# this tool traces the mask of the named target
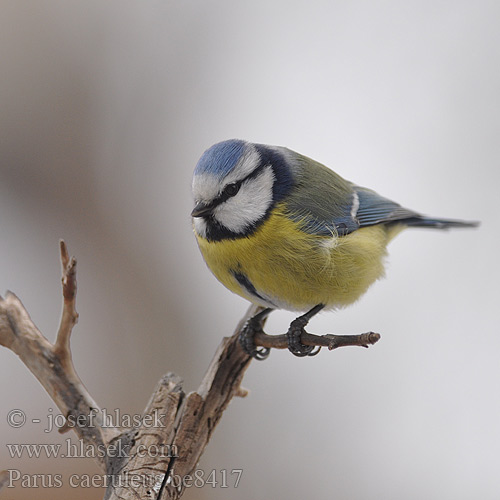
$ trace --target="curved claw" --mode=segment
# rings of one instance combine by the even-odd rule
[[[316,346],[316,349],[313,350],[307,355],[311,357],[313,356],[316,356],[320,351],[322,346]]]
[[[247,353],[255,359],[260,361],[263,360],[267,359],[270,353],[271,349],[262,347],[263,348],[255,349],[250,353]]]
[[[290,342],[288,348],[291,353],[298,357],[314,356],[318,354],[322,346],[307,346],[299,342],[298,344],[293,343],[292,345]]]
[[[255,333],[262,330],[261,323],[261,319],[256,316],[248,320],[241,331],[239,337],[240,344],[246,354],[257,360],[265,360],[269,355],[271,349],[263,347],[257,348],[254,342],[254,337]]]
[[[301,343],[301,338],[303,333],[306,333],[304,328],[312,317],[318,313],[325,306],[322,304],[318,304],[306,313],[296,318],[290,325],[288,332],[287,331],[288,347],[289,351],[298,357],[313,356],[317,355],[321,349],[321,346],[307,346]]]
[[[317,354],[322,347],[308,346],[302,344],[301,339],[302,333],[305,332],[304,327],[307,322],[302,316],[293,321],[290,325],[289,329],[287,333],[288,343],[288,348],[291,353],[298,357],[313,356]]]

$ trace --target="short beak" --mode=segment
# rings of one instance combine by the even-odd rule
[[[209,204],[207,204],[203,202],[199,202],[194,208],[191,213],[192,218],[193,217],[203,217],[208,215],[212,213],[213,207]]]

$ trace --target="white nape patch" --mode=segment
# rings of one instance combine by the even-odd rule
[[[220,224],[229,230],[236,233],[244,233],[246,229],[259,220],[266,212],[272,203],[273,187],[275,179],[271,166],[266,166],[255,178],[251,178],[243,183],[237,195],[225,201],[214,210],[214,217]]]
[[[359,199],[358,193],[354,191],[353,194],[353,198],[352,205],[350,213],[352,219],[355,220],[359,207],[360,204]]]

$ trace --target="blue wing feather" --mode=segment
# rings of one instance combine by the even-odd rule
[[[427,217],[412,210],[407,209],[369,189],[354,185],[323,165],[287,149],[287,160],[292,162],[295,184],[287,198],[286,204],[289,218],[301,224],[303,230],[309,233],[324,236],[338,235],[343,236],[351,233],[361,228],[378,224],[389,224],[400,223],[413,227],[431,227],[441,229],[452,227],[473,227],[479,224],[472,222]]]
[[[399,204],[381,196],[375,192],[366,188],[356,187],[355,191],[358,197],[359,206],[357,210],[354,214],[359,223],[359,227],[363,227],[381,223],[401,221],[414,217],[421,217],[418,213],[404,208]]]

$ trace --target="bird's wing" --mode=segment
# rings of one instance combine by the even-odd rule
[[[401,221],[420,216],[416,212],[409,210],[369,189],[354,185],[323,165],[300,155],[295,158],[296,164],[300,166],[296,171],[296,188],[292,190],[286,202],[287,213],[292,219],[302,224],[304,230],[312,234],[325,235],[337,234],[341,236],[346,235],[360,228],[377,224]]]
[[[360,227],[368,226],[376,224],[403,221],[415,217],[421,217],[418,213],[403,207],[401,205],[381,196],[375,192],[366,188],[355,186],[354,189],[359,201],[359,205],[355,215]]]

